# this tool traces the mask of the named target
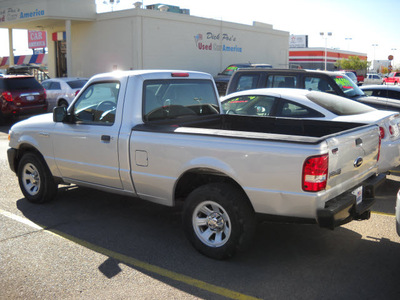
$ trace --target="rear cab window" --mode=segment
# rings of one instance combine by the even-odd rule
[[[145,122],[186,117],[196,117],[217,114],[219,114],[219,100],[214,90],[213,82],[209,80],[187,79],[183,80],[175,79],[167,79],[165,80],[148,80],[144,82],[143,105],[143,121]]]

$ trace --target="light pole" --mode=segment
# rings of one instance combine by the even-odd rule
[[[392,50],[394,54],[396,50],[397,52],[397,48],[391,48],[391,52]],[[393,59],[393,67],[395,65],[394,62],[394,57]],[[397,56],[393,56],[395,57]]]
[[[373,44],[371,45],[375,48],[372,49],[374,49],[373,54],[373,65],[372,63],[373,67],[373,71],[375,68],[375,50],[378,45],[379,44]]]
[[[351,37],[349,38],[345,38],[346,41],[348,41],[347,44],[347,50],[349,50],[349,41],[353,40],[352,39]]]
[[[327,32],[325,37],[325,33],[324,32],[320,32],[320,34],[325,40],[325,57],[324,62],[325,60],[325,67],[324,69],[326,72],[327,68],[327,40],[329,36],[332,36],[332,32]]]

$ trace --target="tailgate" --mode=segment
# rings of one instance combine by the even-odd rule
[[[353,187],[368,177],[376,172],[377,160],[379,149],[379,127],[374,125],[359,128],[351,131],[347,131],[334,137],[331,137],[327,139],[329,150],[329,160],[327,188],[328,189],[338,185],[344,184],[343,188],[348,188]],[[351,183],[351,187],[347,187],[346,183]]]

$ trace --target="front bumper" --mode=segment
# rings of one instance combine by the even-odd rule
[[[363,188],[362,202],[357,205],[356,202],[356,196],[352,194],[352,191],[348,191],[332,199],[325,203],[325,208],[317,210],[317,223],[322,227],[331,229],[349,222],[353,220],[365,220],[370,218],[370,208],[375,202],[375,191],[380,184],[385,180],[386,176],[385,174],[378,174],[380,175],[370,177],[370,178],[360,184]]]
[[[9,164],[11,170],[15,173],[17,172],[16,167],[16,161],[17,153],[17,149],[11,148],[10,147],[7,151],[8,160]]]

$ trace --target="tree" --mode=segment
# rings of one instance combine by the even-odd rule
[[[365,72],[369,67],[371,63],[365,60],[361,60],[360,57],[356,56],[351,56],[347,59],[344,59],[338,60],[336,64],[335,64],[338,68],[348,70],[353,70],[357,71],[359,70]]]

